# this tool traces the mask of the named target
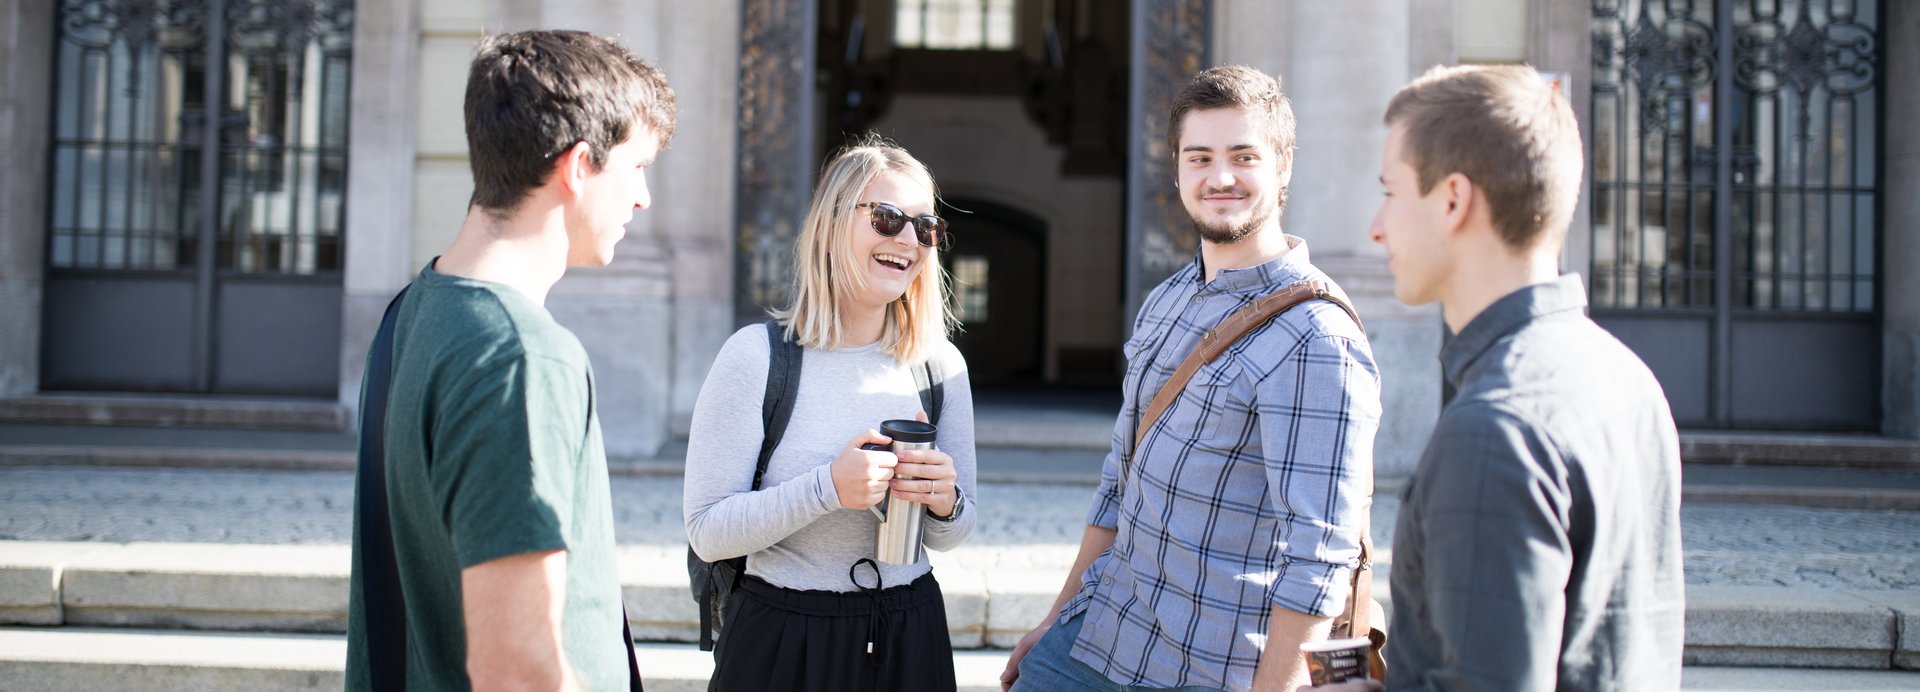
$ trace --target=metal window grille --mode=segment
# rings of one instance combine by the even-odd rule
[[[1592,172],[1592,301],[1596,308],[1649,309],[1737,308],[1764,311],[1870,313],[1875,309],[1877,240],[1878,54],[1879,1],[1873,0],[1595,0],[1593,29]]]

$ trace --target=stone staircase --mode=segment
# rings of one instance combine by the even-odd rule
[[[0,690],[296,690],[341,688],[349,553],[344,545],[351,495],[351,436],[324,427],[325,410],[298,410],[312,429],[287,431],[82,427],[51,412],[38,425],[0,425],[0,527],[27,527],[0,534]],[[1692,435],[1687,473],[1687,689],[1920,689],[1920,573],[1920,498],[1920,445],[1879,440],[1839,439],[1845,464],[1805,466],[1806,440]],[[965,548],[933,557],[942,583],[962,690],[993,690],[1009,648],[1049,607],[1072,557],[1078,522],[1111,433],[1111,415],[987,406],[979,412],[983,497],[993,497],[996,515]],[[697,622],[684,571],[684,538],[669,521],[618,530],[623,591],[650,690],[704,689],[712,658],[693,647]],[[35,487],[46,475],[7,475],[35,469],[57,474],[137,474],[167,475],[198,496],[155,515],[97,507],[105,527],[148,522],[152,527],[52,539],[4,540],[32,534]],[[183,542],[140,542],[140,534],[167,535],[166,522],[215,520],[179,514],[246,492],[325,506],[259,521],[326,523],[299,540],[248,541],[197,532]],[[670,448],[658,459],[616,461],[616,504],[677,504],[678,450]],[[1374,593],[1389,607],[1394,492],[1380,489],[1374,521],[1382,584]],[[210,475],[247,475],[245,490],[202,487]],[[78,402],[39,402],[37,410],[87,408]],[[75,502],[49,490],[46,508]],[[87,488],[90,476],[66,482]]]

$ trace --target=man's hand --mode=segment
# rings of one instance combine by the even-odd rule
[[[1020,675],[1019,667],[1024,658],[1037,643],[1050,629],[1053,620],[1049,619],[1022,637],[1011,651],[1007,664],[1000,676],[1001,688],[1003,692],[1008,692]]]
[[[526,553],[492,560],[464,569],[461,574],[462,606],[467,642],[467,671],[474,690],[576,690],[579,686],[562,648],[561,624],[566,590],[566,554],[563,550],[540,553]]]
[[[1300,691],[1327,692],[1384,692],[1385,688],[1380,682],[1367,678],[1363,678],[1330,685],[1298,688]]]
[[[899,458],[891,451],[862,450],[861,446],[867,444],[890,445],[891,439],[874,430],[869,429],[851,439],[831,464],[830,474],[842,508],[860,510],[870,508],[884,498]]]
[[[1255,673],[1253,689],[1260,692],[1297,690],[1308,685],[1310,679],[1299,647],[1305,642],[1325,639],[1330,631],[1332,618],[1313,616],[1274,606],[1271,610],[1267,639]]]

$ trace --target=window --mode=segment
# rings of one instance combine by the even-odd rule
[[[952,270],[956,318],[965,323],[985,323],[988,319],[988,259],[982,255],[954,256]]]
[[[896,0],[894,43],[898,48],[945,50],[1011,50],[1014,46],[1016,0]]]

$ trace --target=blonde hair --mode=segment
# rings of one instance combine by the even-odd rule
[[[1404,126],[1403,159],[1416,171],[1423,196],[1450,173],[1462,173],[1487,195],[1491,221],[1504,244],[1513,250],[1530,250],[1544,243],[1560,244],[1577,206],[1584,163],[1578,123],[1567,101],[1530,66],[1478,66],[1436,67],[1400,90],[1391,100],[1384,121],[1389,127]]]
[[[861,195],[882,173],[898,173],[924,183],[937,201],[939,193],[928,168],[898,145],[877,136],[865,136],[837,152],[824,167],[795,246],[796,283],[791,306],[770,312],[785,327],[787,337],[807,348],[830,350],[846,345],[847,332],[839,313],[837,299],[863,288],[866,275],[861,262],[850,250],[849,228],[867,229],[865,223],[855,224]],[[929,358],[935,345],[946,341],[956,321],[948,304],[939,249],[927,247],[920,270],[903,295],[888,306],[879,349],[902,363],[913,364]]]

